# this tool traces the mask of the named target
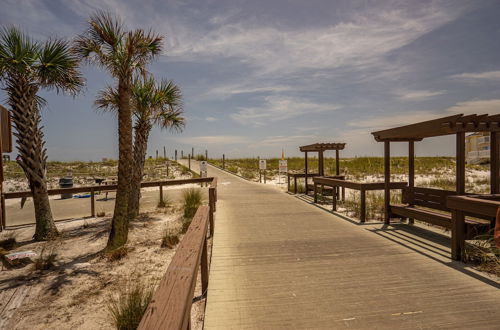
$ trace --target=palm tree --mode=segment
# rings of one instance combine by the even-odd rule
[[[40,108],[46,101],[37,94],[41,88],[54,89],[58,92],[63,91],[75,95],[83,85],[83,79],[79,70],[79,61],[72,53],[68,43],[58,39],[52,39],[42,43],[36,42],[14,27],[7,27],[0,30],[0,78],[3,82],[7,95],[16,136],[17,147],[19,154],[18,163],[23,170],[28,180],[34,203],[36,223],[34,240],[45,240],[57,236],[58,232],[54,222],[48,198],[46,178],[46,153],[44,137],[42,130]]]
[[[157,85],[154,78],[151,77],[144,80],[136,80],[132,89],[132,105],[134,109],[135,124],[134,125],[134,146],[131,188],[129,202],[129,218],[132,219],[138,215],[140,194],[140,187],[143,175],[149,135],[154,124],[163,129],[182,130],[185,124],[185,120],[182,116],[182,97],[180,89],[172,81],[163,80]],[[116,89],[109,87],[100,92],[98,98],[95,103],[97,108],[104,110],[110,110],[115,111],[117,108],[118,94]]]
[[[125,32],[121,23],[109,13],[99,11],[90,17],[88,30],[77,38],[75,42],[75,53],[81,58],[105,68],[117,82],[118,100],[118,129],[119,147],[118,184],[112,225],[107,245],[107,250],[113,250],[122,246],[127,242],[128,234],[128,203],[130,190],[132,163],[132,113],[130,101],[133,79],[136,74],[146,74],[146,65],[157,55],[161,52],[162,37],[151,32],[145,32],[141,29]]]

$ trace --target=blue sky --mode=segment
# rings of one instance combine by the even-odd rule
[[[299,155],[297,146],[317,142],[347,142],[345,156],[382,155],[382,145],[373,141],[372,131],[458,113],[500,113],[500,1],[425,1],[325,1],[275,0],[151,1],[85,0],[77,1],[49,0],[1,0],[0,25],[15,24],[38,40],[54,36],[72,38],[85,29],[86,18],[97,9],[109,10],[122,18],[128,27],[151,29],[165,36],[165,52],[149,69],[155,76],[174,80],[182,88],[187,125],[183,133],[175,134],[155,129],[150,140],[149,155],[166,145],[169,157],[175,148],[203,153],[206,148],[212,157],[271,156],[280,156],[282,147],[287,155]],[[48,102],[43,115],[49,158],[55,160],[96,160],[117,155],[116,120],[111,115],[96,113],[93,103],[97,91],[112,81],[106,72],[91,66],[84,66],[83,71],[87,81],[85,90],[75,98],[50,92],[42,93]],[[453,138],[435,138],[416,144],[417,155],[454,155]],[[406,146],[400,145],[393,152],[403,153]],[[6,95],[0,92],[4,104]]]

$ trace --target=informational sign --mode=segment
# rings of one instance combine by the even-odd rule
[[[207,161],[200,161],[199,166],[200,164],[200,172],[206,172],[207,170]]]
[[[279,160],[279,171],[280,173],[284,173],[288,172],[287,160]]]
[[[201,171],[200,174],[201,179],[202,178],[206,178],[207,176],[207,171]]]
[[[261,159],[260,161],[259,159],[259,169],[262,170],[266,170],[267,166],[267,163],[265,159]]]

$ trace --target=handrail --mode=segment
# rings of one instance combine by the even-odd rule
[[[498,209],[500,208],[500,194],[495,194],[493,195],[477,195],[455,196],[451,196],[447,197],[447,207],[452,210],[452,228],[451,249],[452,259],[457,260],[462,260],[466,236],[465,215],[473,213],[475,215],[486,217],[494,218]]]
[[[48,192],[49,195],[54,195],[66,193],[75,193],[88,192],[94,189],[94,191],[112,191],[117,189],[117,183],[112,185],[103,185],[83,186],[79,187],[63,188],[49,189]],[[141,182],[141,188],[148,187],[167,186],[187,184],[194,183],[203,183],[207,182],[210,183],[213,181],[214,177],[208,177],[206,178],[201,178],[179,179],[171,180],[155,181],[151,181]],[[3,193],[5,199],[9,199],[27,197],[31,197],[32,195],[31,191],[22,191],[20,192],[11,192]]]
[[[152,298],[138,327],[139,330],[168,329],[186,329],[190,328],[190,317],[192,302],[195,290],[198,270],[201,264],[201,272],[202,292],[205,293],[208,286],[208,264],[209,260],[207,250],[207,230],[210,211],[209,206],[200,206],[197,211],[190,225],[169,265],[165,274]]]

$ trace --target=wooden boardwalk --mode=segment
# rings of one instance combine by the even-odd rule
[[[275,188],[251,183],[210,167],[208,176],[217,176],[219,182],[215,232],[205,320],[205,329],[293,329],[297,328],[362,329],[500,329],[500,292],[498,283],[477,276],[462,265],[449,259],[449,248],[437,239],[417,235],[411,230],[379,225],[358,225],[280,191]]]

